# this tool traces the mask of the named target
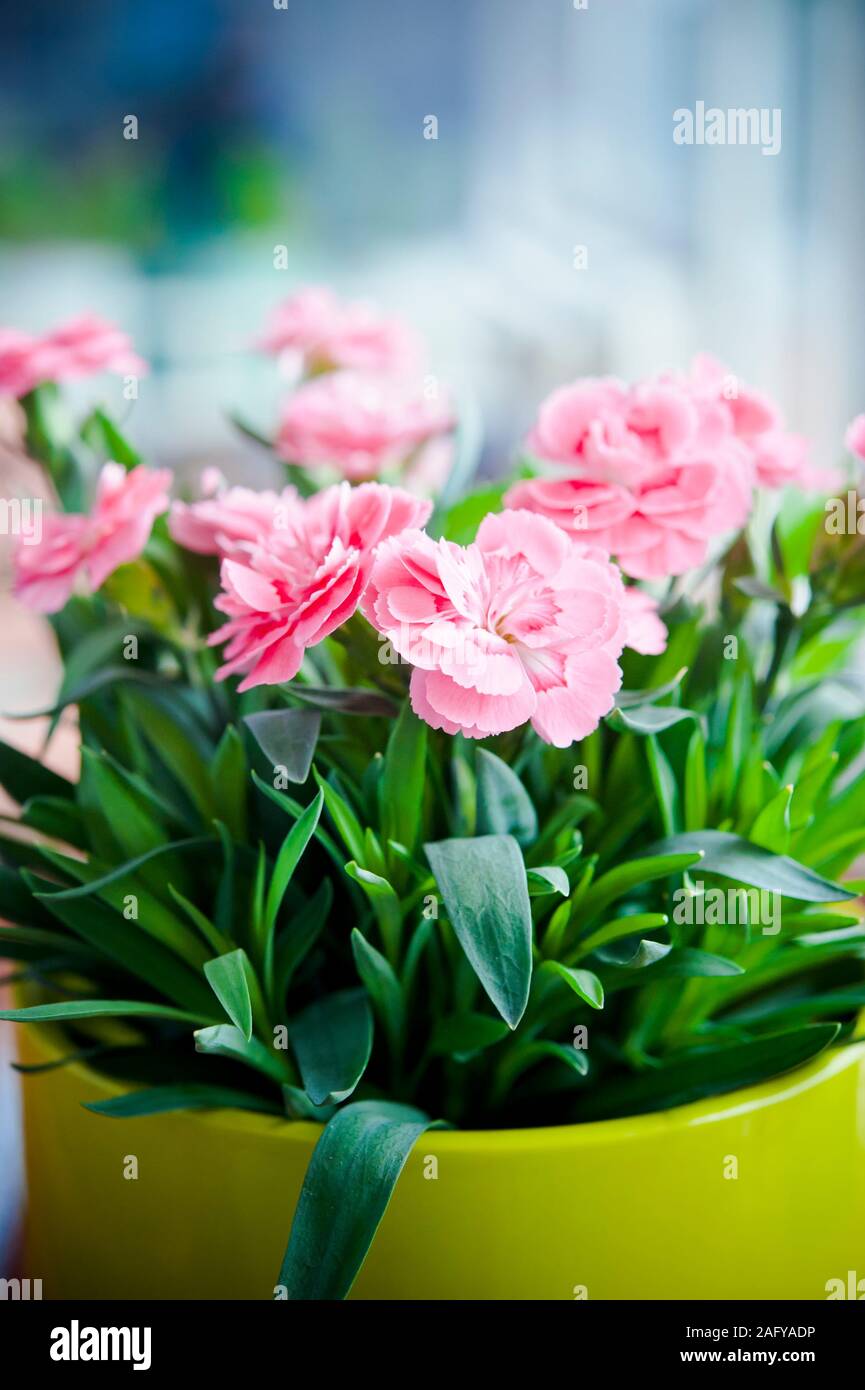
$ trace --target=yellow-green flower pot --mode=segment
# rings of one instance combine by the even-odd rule
[[[494,1132],[431,1132],[420,1140],[406,1167],[351,1297],[366,1299],[825,1299],[830,1280],[865,1279],[865,1041],[826,1053],[808,1066],[765,1084],[663,1113],[576,1126]],[[121,1090],[77,1063],[23,1080],[29,1195],[26,1272],[43,1281],[44,1298],[272,1299],[295,1203],[319,1128],[243,1112],[179,1113],[124,1121],[95,1116],[80,1105]],[[58,1054],[59,1036],[47,1027],[20,1029],[22,1055],[27,1062],[45,1062]]]

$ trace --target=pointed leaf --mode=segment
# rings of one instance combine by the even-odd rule
[[[365,991],[361,989],[351,989],[328,995],[307,1007],[289,1025],[289,1034],[307,1094],[312,1102],[317,1105],[344,1100],[354,1091],[369,1062],[373,1038],[372,1019]]]
[[[599,1011],[604,1005],[604,991],[602,982],[593,972],[583,969],[576,969],[555,961],[546,961],[542,968],[548,972],[557,974],[587,1005]]]
[[[525,867],[517,841],[508,835],[489,835],[468,839],[453,839],[427,844],[425,850],[452,925],[464,951],[488,995],[510,1027],[515,1029],[526,1008],[532,974],[532,922]]]
[[[507,764],[486,749],[478,749],[476,757],[477,789],[477,829],[479,834],[512,834],[521,846],[528,846],[537,839],[538,821],[534,805],[520,780]]]
[[[299,1199],[279,1279],[290,1300],[323,1300],[344,1299],[350,1290],[384,1214],[396,1182],[417,1139],[434,1123],[422,1112],[406,1105],[366,1100],[341,1108],[327,1124],[314,1150]]]
[[[313,710],[282,709],[254,713],[246,716],[244,722],[250,730],[262,751],[274,768],[285,769],[285,776],[294,783],[301,784],[307,780],[320,730],[321,716]]]
[[[652,854],[702,853],[701,870],[803,901],[824,902],[842,901],[857,896],[853,892],[824,878],[813,870],[784,855],[773,854],[732,833],[712,830],[677,835],[651,847]]]
[[[237,949],[208,961],[204,966],[204,973],[213,990],[232,1022],[249,1042],[252,1035],[253,1019],[250,979],[255,977],[252,967],[244,949]]]

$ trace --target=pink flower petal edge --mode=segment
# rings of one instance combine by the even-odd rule
[[[211,644],[225,643],[224,662],[216,674],[219,680],[236,673],[243,676],[239,690],[287,681],[298,674],[305,650],[321,641],[350,618],[358,606],[371,569],[376,545],[406,528],[424,525],[432,505],[397,488],[370,482],[354,488],[344,481],[294,505],[283,528],[272,530],[241,559],[225,558],[220,569],[223,589],[215,605],[229,620],[209,638]]]
[[[173,476],[170,470],[150,470],[141,465],[128,472],[118,462],[104,464],[98,480],[94,508],[90,515],[53,513],[45,518],[40,539],[35,545],[22,538],[14,555],[14,594],[27,606],[45,614],[59,611],[79,587],[93,593],[117,568],[136,559],[147,544],[155,518],[169,507],[168,491]]]
[[[328,287],[308,286],[289,297],[273,311],[258,345],[264,351],[275,354],[293,354],[308,371],[344,369],[401,374],[419,371],[423,360],[422,344],[413,329],[400,319],[384,315],[372,304],[359,301],[343,302]]]
[[[750,514],[755,486],[819,488],[832,486],[836,476],[811,468],[804,439],[785,430],[778,409],[768,397],[744,386],[713,358],[697,357],[689,374],[667,374],[628,386],[614,379],[584,379],[554,391],[542,404],[526,445],[535,458],[564,470],[555,477],[539,477],[516,484],[505,497],[505,506],[536,511],[569,532],[609,551],[632,578],[648,579],[681,574],[704,561],[712,538],[740,529]]]
[[[124,375],[142,376],[148,372],[147,363],[133,352],[128,336],[115,326],[93,314],[84,314],[42,335],[33,335],[9,328],[0,329],[0,395],[24,396],[37,386],[48,381],[61,382],[106,371]]]
[[[385,541],[377,551],[361,608],[368,620],[413,667],[410,689],[413,710],[432,727],[480,739],[530,723],[544,741],[563,748],[588,735],[611,709],[622,678],[618,660],[626,640],[624,587],[619,572],[604,555],[573,543],[555,524],[524,510],[484,518],[474,543],[465,548],[412,529]]]
[[[276,446],[278,454],[289,463],[311,467],[331,465],[350,481],[369,480],[387,469],[401,468],[416,449],[427,441],[451,431],[455,422],[449,401],[442,396],[428,400],[420,382],[385,375],[343,371],[320,376],[301,385],[284,403]]]

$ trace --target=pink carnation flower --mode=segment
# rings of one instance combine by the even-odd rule
[[[524,510],[485,517],[474,544],[464,547],[410,529],[379,546],[361,609],[369,621],[413,667],[410,689],[413,710],[432,727],[478,739],[512,729],[529,721],[544,741],[563,748],[589,734],[611,707],[622,676],[617,660],[625,643],[624,590],[619,571],[603,556],[576,545],[551,523]]]
[[[272,314],[259,345],[265,351],[276,354],[288,353],[297,358],[308,371],[348,368],[364,371],[392,373],[414,372],[420,368],[422,357],[419,340],[411,328],[399,319],[382,316],[374,306],[363,302],[342,302],[330,289],[309,286],[283,302]]]
[[[748,450],[754,469],[755,482],[760,486],[775,489],[793,485],[809,491],[834,486],[839,476],[835,471],[816,468],[810,461],[808,441],[802,436],[785,430],[780,409],[767,395],[745,385],[717,360],[706,354],[700,354],[692,362],[689,383],[701,404],[711,403],[722,413],[726,426]]]
[[[169,530],[174,540],[183,547],[196,553],[241,559],[257,545],[263,544],[271,531],[287,528],[300,511],[301,506],[296,489],[289,487],[278,493],[271,491],[257,491],[239,486],[227,488],[218,481],[213,495],[192,503],[176,501],[172,504],[169,520]]]
[[[587,379],[557,390],[542,404],[537,423],[528,440],[528,448],[539,458],[567,466],[569,475],[563,479],[541,478],[516,484],[506,495],[505,506],[539,512],[571,534],[614,554],[625,572],[638,579],[680,574],[704,560],[710,537],[742,526],[752,501],[752,465],[746,450],[714,404],[702,402],[680,383],[660,378],[629,389],[617,381]]]
[[[106,371],[139,376],[147,373],[147,364],[132,351],[128,336],[112,325],[92,314],[85,314],[46,334],[35,336],[12,329],[0,329],[0,393],[21,397],[45,381],[61,382]]]
[[[140,465],[128,473],[121,465],[110,461],[104,465],[99,477],[94,508],[90,515],[52,514],[45,518],[40,541],[34,545],[21,541],[15,553],[15,593],[19,599],[34,610],[48,614],[61,610],[79,584],[95,592],[117,568],[136,559],[147,543],[155,518],[169,506],[168,489],[173,478],[170,470],[150,470]]]
[[[288,462],[301,465],[333,464],[348,480],[356,481],[376,476],[384,469],[401,466],[420,444],[453,428],[454,420],[448,401],[426,399],[419,385],[391,377],[341,372],[318,377],[300,386],[285,402],[277,443],[278,454]]]
[[[215,605],[230,620],[209,638],[211,644],[226,642],[225,663],[216,674],[220,680],[233,673],[243,673],[240,691],[262,684],[275,684],[292,679],[299,670],[305,649],[321,641],[353,615],[370,574],[375,546],[408,527],[424,525],[432,505],[386,485],[369,483],[353,489],[344,482],[297,503],[285,529],[271,531],[266,544],[255,547],[245,560],[223,559],[221,571],[223,590]]]
[[[658,604],[650,595],[634,587],[626,587],[623,597],[623,609],[626,636],[625,645],[643,655],[659,655],[666,649],[668,633],[666,626],[657,614]]]
[[[845,445],[850,452],[865,462],[865,414],[859,414],[849,425],[845,435]]]

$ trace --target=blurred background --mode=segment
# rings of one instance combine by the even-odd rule
[[[485,471],[501,469],[543,395],[562,381],[590,371],[633,375],[684,364],[697,349],[715,352],[742,377],[777,394],[793,427],[812,436],[818,458],[835,459],[846,420],[865,407],[865,179],[865,4],[849,0],[366,0],[32,0],[4,7],[0,27],[0,324],[38,332],[87,308],[120,323],[154,367],[135,404],[120,401],[120,379],[82,383],[81,401],[104,400],[151,459],[188,471],[216,462],[232,477],[260,477],[267,464],[227,423],[232,408],[270,429],[277,369],[248,349],[268,310],[302,282],[328,282],[351,296],[369,297],[415,321],[430,340],[435,370],[478,401],[486,425]],[[673,143],[673,111],[702,101],[713,107],[780,108],[782,144],[774,157],[755,146],[684,146]],[[0,710],[45,704],[54,677],[50,644],[0,597]],[[0,1125],[0,1204],[11,1192],[17,1146],[8,1106]],[[0,440],[0,494],[11,467]]]

